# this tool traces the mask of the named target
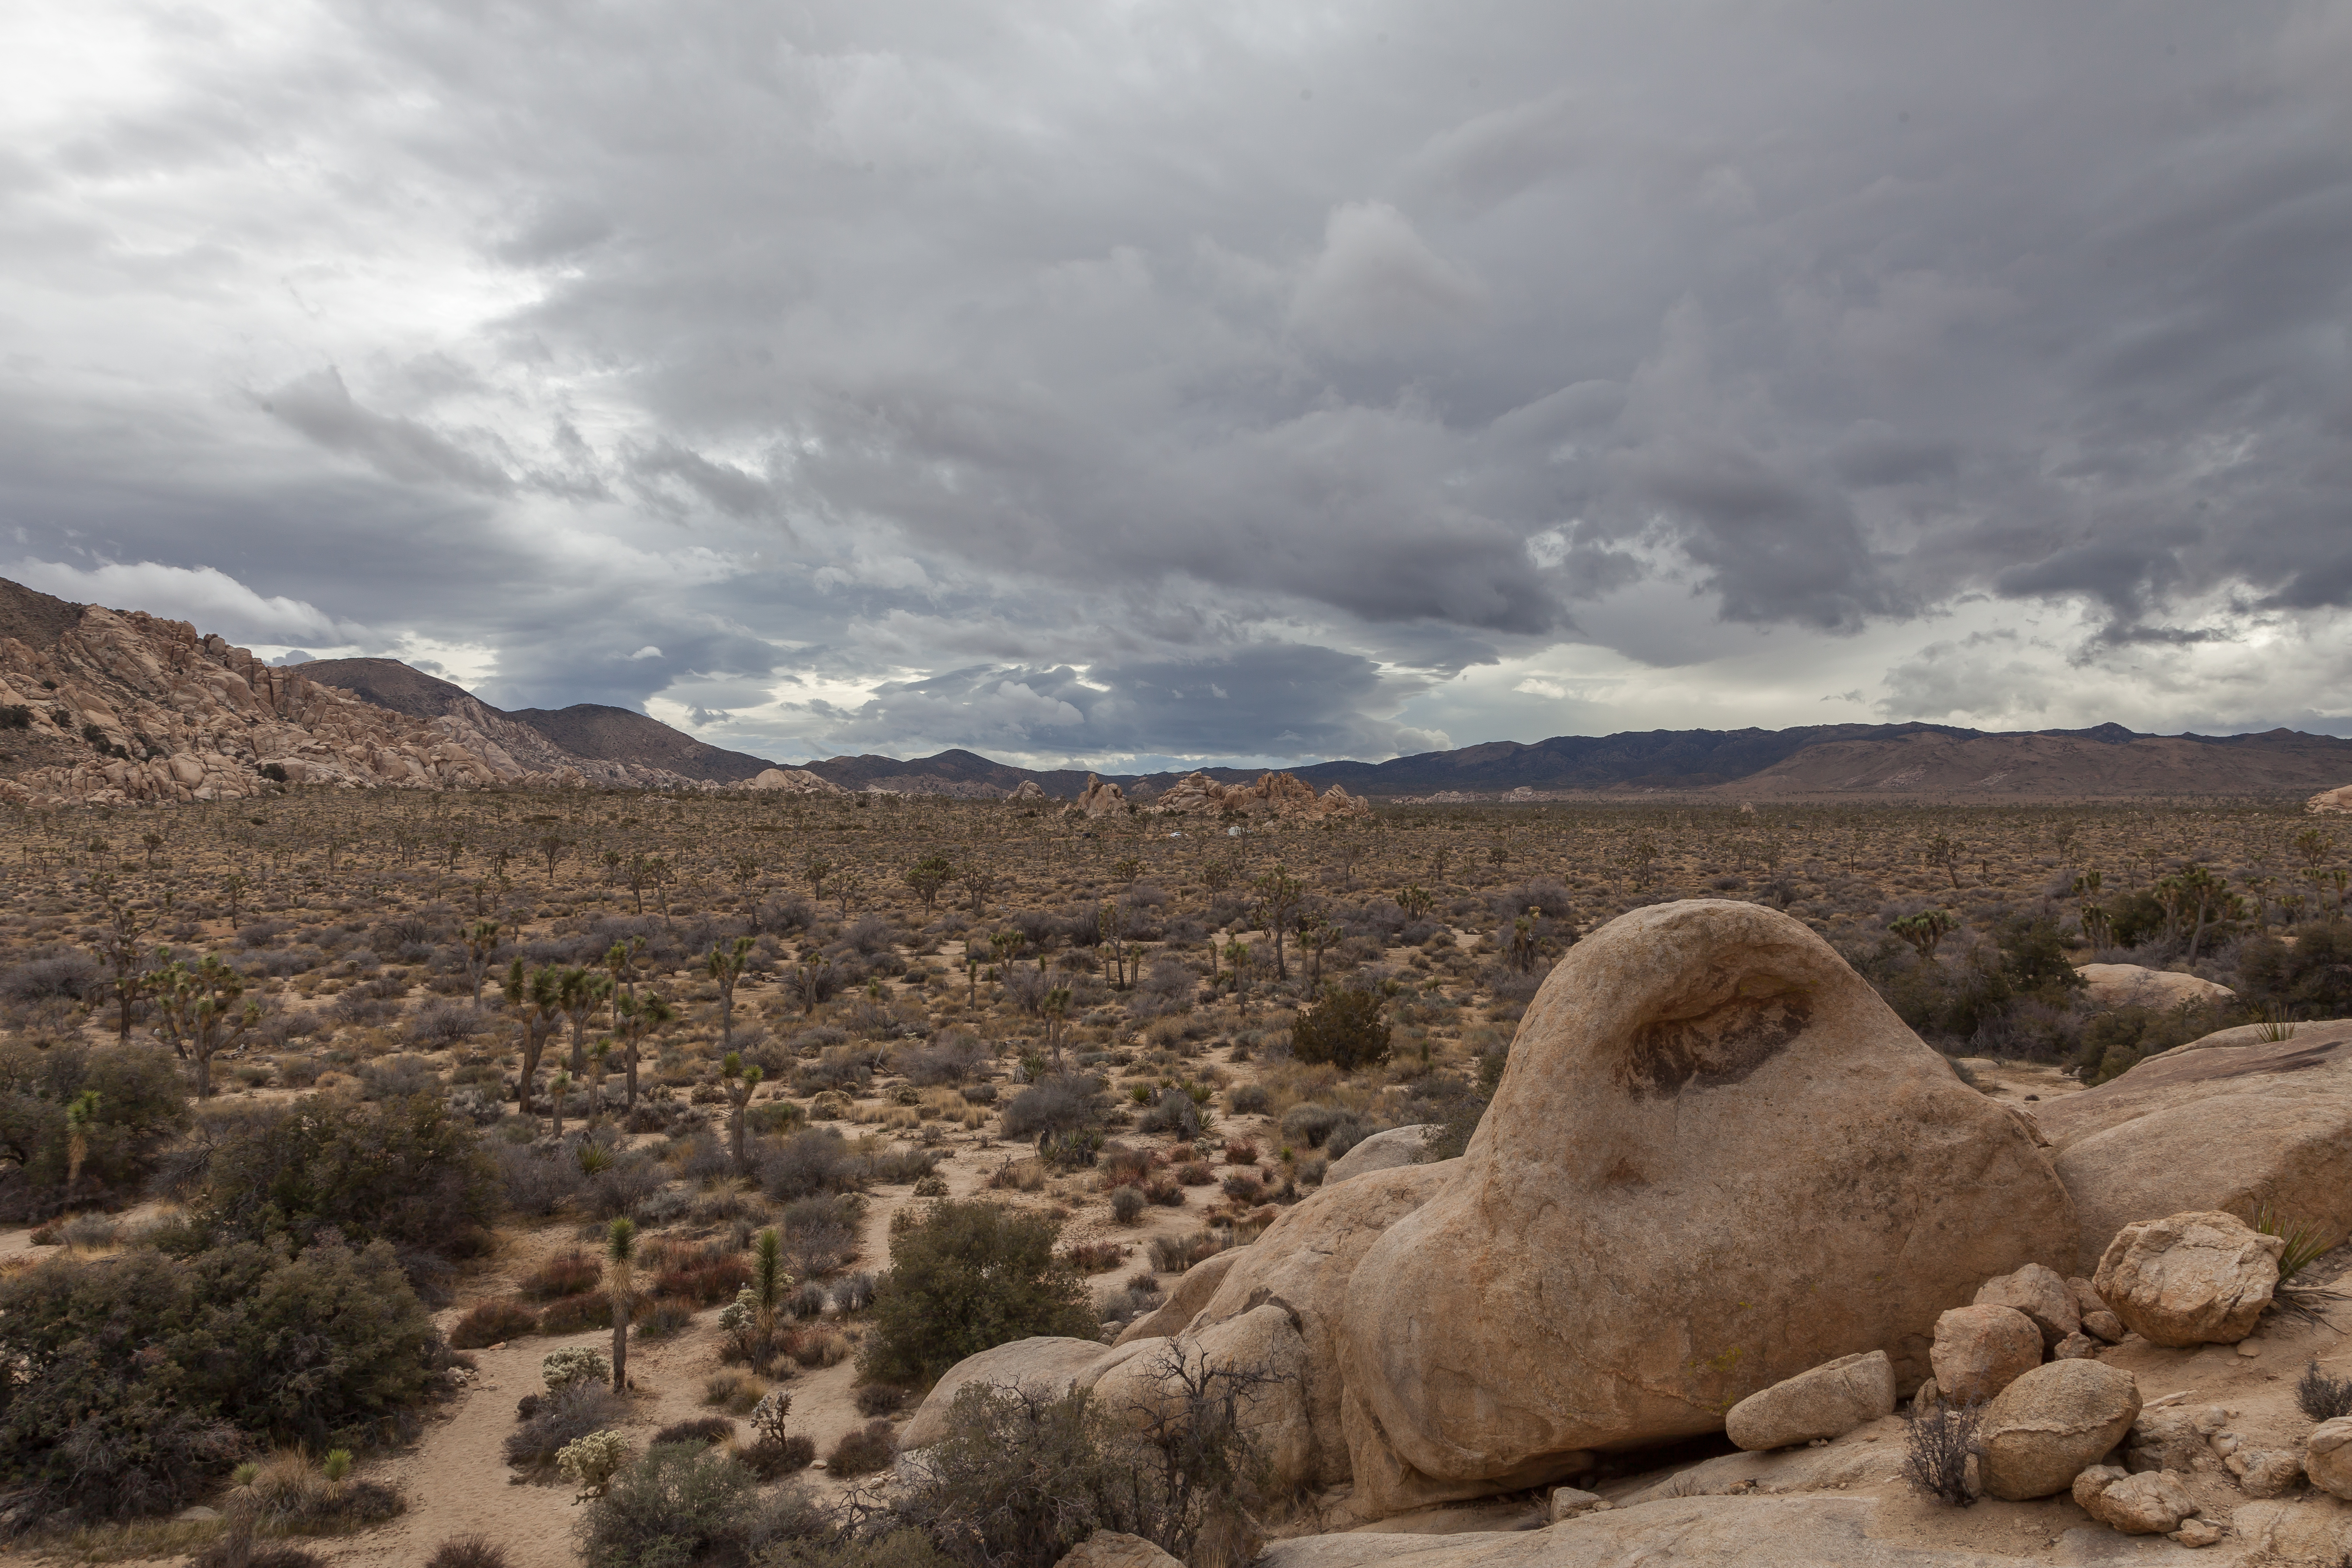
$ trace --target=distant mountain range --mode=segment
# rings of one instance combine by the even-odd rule
[[[639,712],[597,704],[507,711],[489,707],[459,687],[389,658],[322,659],[274,670],[221,641],[142,614],[68,604],[0,578],[0,703],[24,709],[29,727],[0,728],[0,778],[15,782],[10,798],[208,798],[264,766],[324,782],[581,782],[628,788],[741,783],[780,763],[703,742]],[[1344,760],[1288,769],[1307,784],[1378,799],[1712,795],[1753,799],[1927,798],[1981,801],[2047,798],[2306,795],[2352,782],[2352,741],[2278,729],[2257,734],[2154,736],[2119,727],[2011,732],[1913,723],[1646,731],[1486,743],[1369,763]],[[798,766],[835,786],[995,799],[1031,781],[1051,797],[1073,798],[1087,784],[1085,769],[1026,770],[960,749],[923,757],[839,756]],[[1103,774],[1136,799],[1159,794],[1181,774]],[[154,737],[192,727],[215,739],[179,752]],[[1219,783],[1247,783],[1261,770],[1207,768]]]

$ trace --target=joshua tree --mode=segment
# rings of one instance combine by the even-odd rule
[[[591,1083],[588,1125],[592,1133],[601,1122],[603,1086],[606,1073],[607,1062],[614,1043],[608,1037],[601,1037],[590,1047],[588,1054]]]
[[[551,883],[554,878],[557,864],[562,856],[572,847],[572,843],[551,830],[535,841],[534,847],[546,861],[548,878]]]
[[[1428,892],[1417,885],[1409,885],[1397,896],[1397,902],[1401,910],[1409,917],[1416,921],[1425,919],[1433,910],[1434,900]]]
[[[488,965],[499,943],[500,928],[498,921],[487,920],[478,920],[463,929],[461,938],[470,986],[474,1009],[478,1012],[481,1006],[481,991]]]
[[[1277,980],[1287,980],[1284,943],[1285,931],[1305,897],[1305,886],[1278,864],[1273,870],[1257,879],[1255,885],[1258,893],[1262,923],[1275,940]]]
[[[555,969],[543,966],[526,974],[523,960],[518,956],[510,964],[503,992],[509,1005],[517,1010],[520,1029],[520,1071],[517,1087],[518,1108],[526,1118],[531,1114],[530,1089],[549,1039],[559,1024],[562,1016]]]
[[[624,994],[632,998],[635,995],[634,969],[635,962],[645,951],[645,940],[641,935],[611,945],[602,962],[614,988],[606,994],[613,998],[614,1026],[618,1026],[620,1016],[619,996]]]
[[[558,1005],[570,1025],[572,1047],[568,1069],[576,1074],[585,1070],[586,1030],[590,1017],[605,1005],[612,983],[607,975],[585,967],[569,967],[562,972],[557,981]]]
[[[835,985],[835,972],[832,958],[820,951],[805,952],[786,976],[787,985],[802,1002],[806,1015],[813,1015],[818,1006],[831,995]]]
[[[1072,996],[1071,988],[1058,985],[1047,991],[1041,1004],[1041,1010],[1046,1026],[1046,1043],[1057,1074],[1063,1071],[1062,1041]]]
[[[800,868],[803,875],[812,886],[814,899],[821,901],[824,897],[824,885],[835,868],[833,863],[818,853],[811,852],[803,860]]]
[[[746,1066],[738,1053],[730,1052],[722,1060],[723,1084],[730,1109],[730,1139],[732,1158],[739,1170],[747,1164],[748,1106],[753,1093],[763,1076],[762,1069],[756,1064]]]
[[[249,885],[246,876],[234,873],[224,878],[220,884],[221,894],[226,905],[229,922],[233,927],[241,923],[240,915],[241,900]]]
[[[632,994],[621,995],[616,1002],[618,1028],[623,1040],[625,1101],[632,1110],[636,1106],[641,1043],[675,1019],[675,1011],[659,994],[648,993],[641,997]]]
[[[146,987],[147,953],[138,940],[152,920],[142,921],[138,911],[121,895],[111,877],[92,878],[92,888],[106,900],[107,922],[96,944],[97,954],[110,971],[118,1012],[118,1044],[127,1043],[139,996]]]
[[[902,873],[902,879],[922,900],[927,920],[932,912],[939,893],[955,876],[954,867],[946,856],[934,851],[922,857]]]
[[[241,1010],[233,1009],[245,986],[244,976],[214,954],[205,956],[194,969],[180,962],[169,962],[169,949],[157,950],[159,969],[148,982],[158,996],[160,1020],[178,1054],[194,1063],[197,1098],[208,1098],[212,1092],[210,1061],[215,1054],[231,1046],[260,1020],[259,1004],[248,1001]]]
[[[987,904],[994,895],[998,879],[993,868],[982,861],[976,859],[961,865],[957,873],[957,879],[967,894],[969,910],[975,915],[984,915]]]
[[[730,947],[713,946],[705,960],[707,973],[719,988],[722,1036],[720,1048],[722,1052],[731,1051],[731,1020],[735,990],[746,968],[755,940],[747,935],[736,938]]]
[[[1949,910],[1936,910],[1921,911],[1889,922],[1888,931],[1914,947],[1923,960],[1932,959],[1938,945],[1957,926],[1957,919]]]
[[[627,1384],[626,1362],[628,1333],[634,1302],[634,1261],[635,1247],[635,1224],[625,1215],[612,1220],[606,1237],[606,1276],[613,1334],[611,1359],[614,1394],[625,1394]]]
[[[564,1103],[572,1081],[569,1072],[558,1070],[551,1081],[551,1135],[559,1143],[562,1140]]]

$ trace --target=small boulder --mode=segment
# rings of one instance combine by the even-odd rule
[[[1974,1304],[2008,1306],[2024,1313],[2039,1328],[2045,1346],[2054,1347],[2081,1328],[2081,1312],[2065,1279],[2045,1265],[2030,1262],[2011,1273],[1987,1280],[1975,1293]]]
[[[2091,1313],[2106,1310],[2105,1301],[2097,1293],[2095,1286],[2089,1279],[2078,1276],[2069,1278],[2066,1281],[2070,1294],[2074,1300],[2079,1316],[2086,1317]]]
[[[2207,1343],[2236,1343],[2252,1331],[2278,1283],[2277,1261],[2285,1245],[2282,1237],[2261,1235],[2230,1214],[2210,1211],[2187,1213],[2124,1226],[2106,1248],[2094,1279],[2099,1293],[2124,1324],[2155,1344],[2180,1348]]]
[[[1987,1405],[1978,1426],[1982,1488],[1987,1495],[2009,1500],[2026,1500],[2065,1491],[2083,1470],[2099,1462],[2129,1432],[2141,1406],[2136,1382],[2130,1373],[2093,1360],[2074,1360],[2036,1367],[2016,1379]]]
[[[1997,1305],[1970,1306],[1946,1310],[1937,1318],[1930,1359],[1941,1399],[1961,1405],[1993,1398],[2022,1373],[2040,1364],[2043,1347],[2041,1332],[2030,1318],[2013,1308]]]
[[[1432,1124],[1419,1123],[1392,1128],[1360,1140],[1329,1165],[1322,1181],[1325,1186],[1375,1171],[1415,1163],[1427,1138],[1435,1129]]]
[[[2114,1466],[2096,1466],[2082,1471],[2073,1482],[2073,1498],[2095,1519],[2121,1533],[2139,1535],[2169,1533],[2197,1511],[2198,1505],[2181,1480],[2174,1473],[2159,1471],[2132,1474]]]
[[[2207,1520],[2193,1518],[2183,1521],[2179,1529],[2170,1533],[2170,1539],[2185,1546],[2195,1548],[2208,1547],[2219,1544],[2225,1536],[2221,1527]]]
[[[2129,1331],[2111,1311],[2101,1310],[2084,1314],[2083,1320],[2084,1331],[2109,1344],[2120,1344]]]
[[[1733,1405],[1726,1418],[1726,1433],[1740,1449],[1758,1451],[1790,1447],[1818,1438],[1834,1438],[1895,1411],[1895,1384],[1892,1363],[1883,1351],[1841,1357],[1753,1394]]]
[[[1150,1542],[1126,1532],[1097,1530],[1060,1559],[1055,1568],[1182,1568],[1181,1562]]]
[[[2182,1472],[2211,1468],[2215,1461],[2210,1440],[2221,1431],[2227,1421],[2227,1412],[2218,1406],[2200,1408],[2175,1405],[2144,1412],[2137,1418],[2127,1442],[2124,1463],[2133,1472],[2165,1470]]]
[[[2241,1449],[2224,1460],[2225,1467],[2236,1477],[2242,1490],[2250,1498],[2267,1500],[2282,1496],[2304,1478],[2302,1457],[2290,1450]]]
[[[2052,1352],[2053,1359],[2061,1360],[2081,1359],[2095,1356],[2100,1348],[2100,1342],[2086,1334],[2077,1331],[2067,1336],[2054,1347]]]
[[[2320,1423],[2306,1438],[2302,1466],[2314,1486],[2338,1498],[2352,1500],[2352,1417],[2341,1417]]]
[[[1549,1505],[1549,1522],[1557,1523],[1609,1507],[1599,1494],[1569,1486],[1559,1486],[1551,1489]]]

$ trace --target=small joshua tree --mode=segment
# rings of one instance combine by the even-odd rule
[[[627,1336],[634,1300],[633,1268],[635,1247],[635,1226],[626,1215],[613,1219],[607,1234],[607,1292],[610,1299],[613,1338],[612,1363],[612,1386],[615,1394],[626,1394]]]

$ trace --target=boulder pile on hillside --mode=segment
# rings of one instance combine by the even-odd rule
[[[1162,816],[1219,816],[1230,813],[1249,817],[1269,816],[1280,820],[1349,817],[1369,818],[1372,813],[1369,803],[1335,784],[1319,796],[1309,784],[1288,773],[1267,773],[1247,784],[1223,784],[1197,771],[1171,784],[1150,806],[1151,814]]]

